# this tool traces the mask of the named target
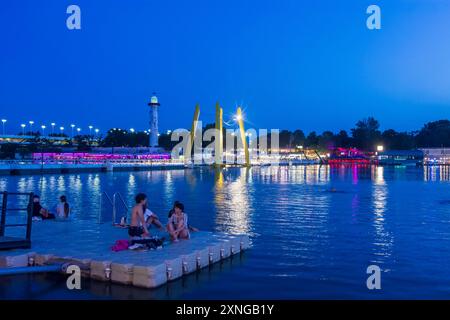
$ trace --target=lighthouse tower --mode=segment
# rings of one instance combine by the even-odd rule
[[[150,103],[147,104],[150,106],[150,137],[149,146],[152,147],[157,147],[158,145],[158,108],[160,104],[156,95],[153,92],[153,96],[151,98]]]

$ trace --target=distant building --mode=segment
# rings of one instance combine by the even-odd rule
[[[450,148],[422,148],[421,151],[423,151],[424,155],[424,164],[429,165],[437,164],[438,165],[450,165]]]
[[[381,165],[409,165],[414,166],[419,165],[423,163],[424,155],[423,151],[419,150],[391,150],[378,153],[378,163]]]

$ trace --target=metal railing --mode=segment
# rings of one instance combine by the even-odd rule
[[[119,192],[117,192],[113,194],[112,203],[113,201],[113,213],[112,222],[113,226],[116,222],[117,214],[118,210],[117,209],[117,200],[119,200],[119,203],[122,204],[122,205],[125,210],[123,217],[128,218],[128,214],[129,208],[122,196]]]
[[[0,238],[3,238],[0,242],[0,249],[28,248],[31,247],[31,238],[32,216],[33,209],[32,207],[33,193],[11,192],[4,191],[0,193],[2,196],[2,200],[0,220]],[[8,211],[19,212],[26,212],[26,223],[6,223],[6,216]],[[5,229],[8,227],[26,227],[25,234],[25,238],[18,238],[12,239],[8,237],[5,237]],[[8,205],[8,200],[12,195],[17,197],[24,196],[28,199],[26,208],[10,207]]]
[[[101,195],[100,198],[100,205],[98,213],[98,223],[102,223],[102,216],[103,210],[105,205],[109,205],[114,212],[114,205],[112,200],[108,193],[104,191]]]
[[[119,210],[121,214],[122,212],[121,217],[128,219],[129,207],[120,192],[115,192],[111,198],[107,192],[102,192],[100,200],[100,206],[98,216],[98,223],[103,223],[103,211],[106,206],[110,207],[112,211],[112,215],[111,222],[113,225],[117,223],[116,219],[118,218]],[[122,211],[120,211],[120,207],[122,208]]]

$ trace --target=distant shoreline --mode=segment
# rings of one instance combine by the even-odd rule
[[[26,175],[49,174],[59,174],[74,173],[93,172],[91,173],[100,172],[123,171],[140,171],[163,170],[183,169],[185,168],[184,164],[165,164],[143,165],[126,165],[114,166],[113,168],[109,168],[104,164],[31,164],[0,164],[0,175]]]

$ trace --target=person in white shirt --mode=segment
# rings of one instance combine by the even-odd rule
[[[70,213],[70,207],[67,201],[66,196],[62,195],[60,198],[60,202],[57,204],[56,209],[56,217],[59,218],[68,218]]]
[[[162,232],[164,229],[164,228],[157,215],[150,210],[146,205],[145,207],[144,214],[144,218],[148,227],[149,227],[153,224],[159,228]]]

